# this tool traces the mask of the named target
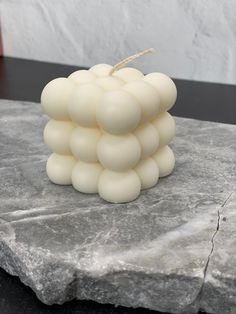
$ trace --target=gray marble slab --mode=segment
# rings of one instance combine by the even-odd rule
[[[176,118],[177,128],[177,135],[172,145],[177,159],[175,171],[171,176],[161,179],[156,187],[143,191],[136,201],[126,204],[108,204],[96,195],[85,195],[76,191],[71,187],[62,187],[50,183],[45,172],[45,165],[49,152],[42,140],[42,132],[47,119],[41,112],[39,104],[1,100],[0,105],[0,266],[13,275],[19,276],[22,282],[31,287],[41,301],[47,304],[62,303],[73,298],[94,300],[101,303],[110,303],[132,307],[143,307],[170,313],[194,313],[201,309],[214,313],[236,313],[236,240],[235,236],[236,216],[235,188],[236,184],[236,126],[181,118]]]

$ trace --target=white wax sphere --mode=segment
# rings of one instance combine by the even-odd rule
[[[98,183],[99,177],[103,169],[103,167],[99,164],[101,163],[87,163],[80,161],[78,161],[73,169],[72,174],[72,184],[75,189],[83,193],[97,193],[98,191]]]
[[[44,112],[48,114],[49,117],[56,120],[70,120],[68,113],[68,105],[71,98],[71,95],[75,85],[73,82],[66,78],[57,78],[48,83],[44,88],[41,95],[41,102]]]
[[[150,73],[144,77],[144,80],[152,85],[157,91],[160,97],[161,101],[161,111],[168,111],[175,104],[177,96],[177,90],[175,85],[173,81],[166,75],[162,73]]]
[[[95,81],[96,84],[101,87],[105,90],[108,91],[120,89],[124,84],[124,81],[117,77],[110,76],[106,76],[104,77],[100,77],[97,79]]]
[[[147,123],[143,125],[136,129],[134,133],[138,140],[141,146],[141,157],[142,159],[152,155],[157,151],[159,144],[159,135],[157,131],[154,126],[150,123]]]
[[[71,155],[61,155],[54,153],[53,152],[48,159],[46,167],[46,171],[49,178],[53,183],[61,185],[70,185],[72,182],[71,178],[72,174],[72,170],[76,163],[76,159]]]
[[[106,92],[103,96],[100,102],[97,106],[96,118],[100,126],[106,131],[113,134],[123,134],[128,133],[136,128],[140,121],[141,117],[141,107],[136,99],[132,95],[125,91],[121,90]]]
[[[113,67],[111,65],[105,64],[98,64],[91,67],[89,71],[90,71],[96,75],[100,77],[101,76],[108,76],[110,72]]]
[[[159,177],[163,177],[167,176],[173,171],[175,163],[175,159],[174,154],[170,147],[168,146],[164,146],[164,147],[159,149],[156,154],[155,154],[152,156],[153,158],[156,162],[159,169]]]
[[[139,143],[137,139],[134,135],[130,134],[125,135],[121,136],[116,136],[108,134],[103,134],[98,144],[97,149],[98,158],[104,167],[114,171],[118,171],[122,172],[134,167],[140,159],[141,153],[141,148]]]
[[[151,119],[155,117],[159,111],[160,103],[160,98],[157,92],[154,87],[142,80],[138,80],[140,81],[133,81],[124,85],[122,90],[125,90],[132,94],[139,102],[141,106],[142,112],[142,122],[146,122]]]
[[[73,81],[78,84],[82,84],[87,83],[94,81],[97,77],[95,74],[87,70],[79,70],[74,72],[67,78]]]
[[[158,115],[156,119],[152,121],[152,123],[157,130],[159,134],[160,142],[159,141],[159,146],[162,147],[170,143],[170,142],[174,136],[176,131],[175,121],[171,115],[167,112],[163,112]]]
[[[86,162],[96,162],[97,160],[97,145],[100,138],[101,134],[100,130],[97,128],[86,128],[82,127],[78,126],[80,127],[75,128],[72,133],[70,139],[70,148],[74,156],[75,156],[79,159]]]
[[[100,87],[92,83],[84,84],[75,89],[72,94],[71,101],[68,108],[71,119],[76,122],[82,126],[87,127],[97,127],[96,114],[96,107],[104,93],[104,90]]]
[[[105,200],[112,203],[121,203],[128,202],[132,201],[138,197],[140,193],[141,185],[140,180],[136,172],[132,170],[125,172],[115,172],[105,169],[100,176],[98,185],[99,195]]]
[[[155,161],[151,158],[146,158],[148,159],[141,160],[135,168],[134,170],[136,171],[141,181],[141,189],[146,189],[154,186],[158,182],[159,176],[159,169]]]
[[[143,73],[138,70],[134,68],[128,67],[126,67],[121,69],[117,71],[116,71],[112,74],[113,76],[118,77],[122,79],[124,80],[122,81],[128,82],[141,79],[144,76]]]
[[[59,154],[69,155],[71,154],[70,147],[70,137],[73,130],[76,126],[75,124],[69,121],[64,121],[50,120],[47,124],[44,130],[44,140],[45,142],[52,151]]]

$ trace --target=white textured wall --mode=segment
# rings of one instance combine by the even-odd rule
[[[100,62],[115,63],[122,58],[140,50],[150,47],[155,47],[158,52],[153,56],[146,56],[136,62],[136,66],[146,72],[155,71],[163,71],[174,77],[189,79],[230,83],[236,84],[236,0],[230,0],[0,0],[0,9],[5,55],[70,64],[75,64],[89,66]]]

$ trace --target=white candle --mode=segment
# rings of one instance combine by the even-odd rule
[[[75,189],[84,193],[98,193],[104,199],[110,202],[120,203],[131,201],[138,197],[141,189],[151,188],[157,184],[159,177],[167,176],[173,171],[175,160],[173,152],[168,145],[175,134],[175,121],[167,111],[173,106],[177,95],[176,87],[169,77],[161,73],[152,73],[145,76],[139,70],[129,67],[120,69],[120,62],[116,67],[106,64],[99,64],[94,66],[89,70],[82,70],[74,72],[67,78],[57,78],[46,85],[42,93],[41,100],[44,111],[48,114],[51,119],[46,126],[44,132],[44,140],[53,152],[48,160],[46,168],[49,179],[56,184],[72,184]]]
[[[126,67],[127,68],[123,68],[115,72],[114,72],[113,76],[121,78],[123,81],[128,82],[135,81],[140,79],[144,76],[142,72],[134,68]]]
[[[160,113],[152,122],[153,125],[156,129],[159,135],[159,139],[160,139],[159,143],[159,147],[162,147],[170,143],[170,142],[173,138],[176,132],[175,120],[173,118],[168,112],[162,112],[164,113]]]
[[[53,152],[48,159],[46,167],[46,171],[49,178],[53,183],[61,185],[70,185],[72,182],[72,170],[76,163],[76,159],[71,155],[62,155],[54,153]]]
[[[134,97],[127,92],[122,90],[117,90],[115,91],[106,92],[97,106],[96,112],[96,116],[98,123],[105,131],[115,135],[119,135],[128,133],[132,131],[137,127],[140,122],[141,116],[141,107],[135,97]]]
[[[150,188],[156,185],[158,181],[159,177],[159,169],[156,162],[155,162],[153,158],[149,158],[141,160],[135,168],[135,170],[137,173],[141,181],[141,188],[144,189]]]
[[[102,76],[104,77],[100,77],[95,80],[95,84],[101,87],[106,91],[110,91],[119,89],[124,85],[124,81],[117,77],[111,76]]]
[[[158,132],[154,126],[150,123],[145,123],[147,124],[142,125],[134,131],[134,134],[137,138],[141,146],[141,159],[143,159],[152,155],[157,151],[159,144],[159,136]]]
[[[131,82],[126,84],[123,88],[123,89],[127,91],[131,94],[137,99],[141,106],[142,114],[142,122],[146,122],[157,115],[160,109],[160,98],[155,88],[143,80],[142,79],[140,80]]]
[[[141,147],[137,138],[133,134],[129,133],[129,134],[121,136],[116,136],[109,134],[104,134],[101,138],[98,143],[97,150],[98,158],[101,163],[103,167],[111,170],[120,172],[128,170],[132,168],[137,164],[140,159],[141,153]]]
[[[76,124],[69,121],[62,121],[50,120],[47,124],[44,130],[44,140],[45,142],[52,151],[59,154],[69,155],[71,154],[70,145],[70,140],[72,132],[76,126]]]
[[[87,163],[80,161],[78,161],[74,167],[72,173],[72,184],[74,188],[80,192],[85,193],[98,193],[98,184],[100,176],[103,170],[103,168],[100,163]]]
[[[57,78],[48,83],[44,88],[41,95],[41,102],[44,112],[51,118],[57,120],[70,120],[68,110],[68,106],[71,99],[72,92],[75,86],[73,82],[66,78]]]
[[[79,127],[75,128],[71,134],[70,141],[70,148],[73,155],[79,160],[86,162],[95,162],[98,160],[97,155],[97,145],[102,133],[101,133],[100,129],[96,128],[86,128],[78,126]]]
[[[101,174],[99,180],[98,189],[100,196],[108,202],[117,203],[129,202],[137,198],[140,193],[141,188],[141,184],[140,179],[136,172],[134,170],[130,170],[125,172],[115,172],[105,169]]]
[[[97,127],[96,111],[96,107],[102,97],[105,91],[100,87],[92,83],[87,84],[83,84],[75,89],[72,95],[68,108],[70,118],[79,125],[86,127]]]
[[[162,177],[168,176],[173,170],[174,169],[175,161],[174,153],[173,152],[169,146],[164,146],[164,147],[159,149],[153,156],[153,157],[156,162],[159,169],[159,176]]]
[[[79,70],[71,74],[68,78],[74,82],[78,84],[89,83],[96,79],[96,75],[93,73],[86,70]]]
[[[97,76],[100,77],[104,76],[108,76],[110,71],[112,70],[113,66],[106,64],[98,64],[93,66],[88,70],[93,73]]]
[[[161,103],[161,111],[167,111],[171,109],[171,108],[175,103],[177,96],[177,90],[175,85],[173,81],[166,75],[162,73],[150,73],[144,77],[144,81],[145,81],[152,85],[157,91],[160,97]]]

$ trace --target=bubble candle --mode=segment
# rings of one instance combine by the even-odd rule
[[[116,203],[128,202],[137,198],[141,190],[153,187],[157,184],[159,177],[165,177],[173,171],[175,160],[173,152],[168,145],[175,134],[175,122],[173,118],[167,111],[174,105],[177,95],[176,87],[173,81],[166,75],[162,73],[152,73],[145,75],[137,69],[123,66],[146,53],[154,52],[151,48],[123,60],[114,66],[106,64],[96,64],[88,70],[80,70],[73,73],[67,78],[57,78],[48,83],[42,91],[41,102],[44,111],[51,119],[47,124],[44,131],[44,140],[53,153],[48,159],[46,167],[47,175],[53,183],[61,185],[71,185],[81,193],[97,193],[106,201]]]

